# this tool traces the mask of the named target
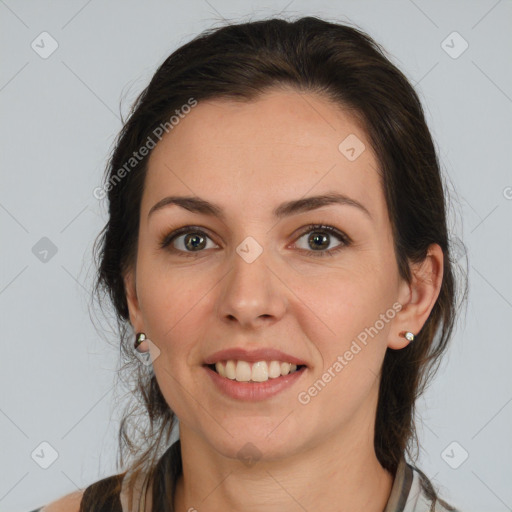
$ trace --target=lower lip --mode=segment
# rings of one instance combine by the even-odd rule
[[[207,366],[203,366],[212,380],[220,391],[231,398],[248,401],[261,401],[276,395],[284,390],[289,388],[302,377],[306,370],[305,366],[298,370],[290,374],[262,382],[240,382],[222,376]]]

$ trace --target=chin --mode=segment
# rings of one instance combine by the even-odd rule
[[[256,420],[250,420],[252,425],[248,426],[246,421],[245,427],[237,429],[231,428],[229,431],[232,437],[227,433],[209,441],[212,447],[219,453],[225,457],[233,459],[237,459],[249,466],[258,461],[273,461],[287,458],[295,454],[299,449],[300,440],[296,434],[281,428],[283,426],[278,424],[284,418],[279,418],[279,421],[272,422],[273,428],[268,428],[269,419],[267,417],[265,422],[259,422]]]

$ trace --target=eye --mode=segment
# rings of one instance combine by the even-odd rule
[[[332,226],[320,225],[312,225],[307,227],[308,230],[303,233],[299,238],[299,240],[307,235],[306,243],[311,247],[314,247],[314,250],[307,247],[303,250],[310,252],[314,256],[332,256],[345,247],[350,245],[351,241],[349,237]],[[339,239],[341,243],[337,246],[329,250],[325,250],[331,243],[330,239],[331,235]]]
[[[172,244],[171,251],[176,252],[183,253],[184,256],[194,256],[194,254],[185,254],[199,252],[203,249],[213,247],[207,247],[207,240],[211,240],[209,236],[201,230],[192,226],[186,226],[175,231],[166,236],[161,240],[159,245],[163,249]]]

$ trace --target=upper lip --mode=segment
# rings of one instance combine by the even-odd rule
[[[249,362],[268,361],[275,360],[300,365],[307,365],[304,361],[291,355],[275,349],[269,348],[263,348],[252,350],[248,350],[238,347],[240,348],[231,348],[215,352],[206,358],[204,364],[208,365],[227,360],[240,360]]]

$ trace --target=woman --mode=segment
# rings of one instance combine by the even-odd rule
[[[438,496],[425,474],[404,460],[416,441],[413,407],[438,365],[453,331],[457,293],[446,223],[445,197],[437,156],[418,97],[406,79],[371,38],[354,28],[309,17],[292,22],[274,19],[210,29],[168,56],[139,97],[117,140],[102,188],[94,191],[98,198],[108,194],[109,218],[97,245],[99,271],[96,290],[107,292],[118,314],[122,347],[150,422],[142,427],[129,412],[120,427],[120,465],[125,470],[45,507],[45,511],[297,510],[414,512],[456,510]],[[171,431],[179,417],[179,440],[170,445]]]

